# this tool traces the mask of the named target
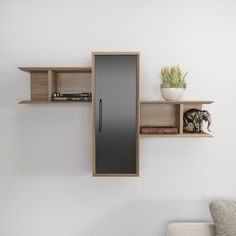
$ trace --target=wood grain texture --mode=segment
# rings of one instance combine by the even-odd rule
[[[181,135],[183,132],[183,106],[185,105],[181,104],[175,104],[175,125],[178,129],[178,131]]]
[[[22,101],[21,101],[17,104],[68,104],[66,103],[75,104],[90,104],[93,102],[91,101],[56,101],[40,100],[24,100]]]
[[[54,71],[53,73],[50,69],[48,72],[48,101],[51,101],[52,99],[52,95],[54,92],[55,88],[55,84]]]
[[[137,59],[136,76],[136,173],[138,177],[140,173],[140,169],[139,162],[140,164],[139,153],[139,143],[140,125],[140,53],[137,53],[135,54]]]
[[[30,84],[31,90],[31,100],[48,100],[48,72],[43,73],[33,72],[31,74]]]
[[[190,101],[192,100],[186,101],[188,100],[184,101],[173,101],[157,100],[141,100],[140,103],[143,104],[210,104],[214,102],[215,101],[199,100],[194,100]]]
[[[140,137],[157,137],[155,138],[162,137],[194,137],[192,138],[196,137],[200,138],[201,137],[214,137],[211,134],[203,132],[204,133],[190,133],[174,134],[162,134],[164,135],[160,134],[162,135],[154,134],[140,134]]]
[[[66,67],[18,67],[23,71],[29,72],[31,76],[30,82],[31,86],[31,97],[30,101],[35,101],[35,100],[44,102],[47,101],[51,101],[52,94],[55,92],[91,92],[91,68],[89,67],[84,68]]]
[[[144,102],[140,102],[140,106],[141,110],[140,115],[140,120],[141,118],[140,125],[143,126],[153,126],[162,127],[164,126],[177,127],[179,131],[178,135],[174,134],[166,135],[140,134],[141,136],[160,137],[212,137],[212,135],[207,133],[200,133],[202,134],[196,133],[195,134],[189,133],[183,133],[183,116],[184,112],[190,109],[194,108],[202,110],[203,104],[209,104],[213,102],[209,101],[183,101],[179,102],[153,101],[146,101]]]
[[[50,70],[54,72],[68,72],[66,73],[74,72],[87,73],[91,73],[91,67],[19,67],[17,68],[25,72],[48,72]]]
[[[101,55],[112,55],[117,56],[122,55],[120,56],[125,55],[132,55],[130,56],[134,55],[138,56],[141,54],[138,52],[94,52],[93,51],[92,56]]]
[[[96,54],[94,53],[92,53],[92,92],[93,96],[92,103],[92,175],[95,176],[96,176],[96,78],[95,74],[96,68],[96,62],[95,58]]]
[[[188,103],[189,104],[184,104],[183,107],[183,113],[190,109],[194,108],[197,109],[202,110],[202,104]]]
[[[139,177],[139,173],[130,174],[128,173],[121,173],[117,174],[111,173],[101,174],[93,173],[93,176],[96,177]]]
[[[155,103],[154,105],[153,103],[147,104],[149,103],[143,104],[141,102],[140,109],[140,125],[143,126],[158,126],[162,127],[164,126],[169,127],[167,126],[174,127],[175,127],[176,124],[175,119],[175,104],[159,104]]]
[[[62,72],[60,72],[55,73],[56,88],[56,92],[78,92],[76,93],[83,92],[91,92],[91,74],[89,73],[77,73],[73,72],[69,73]]]

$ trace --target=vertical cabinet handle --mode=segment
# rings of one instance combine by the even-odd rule
[[[99,102],[99,132],[103,131],[102,130],[102,99],[100,99]]]

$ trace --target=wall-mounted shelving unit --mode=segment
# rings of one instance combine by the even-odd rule
[[[147,126],[170,127],[174,127],[178,128],[178,134],[140,134],[140,137],[212,137],[212,135],[208,133],[183,133],[183,116],[184,112],[192,108],[196,108],[197,109],[202,110],[203,105],[213,103],[213,101],[173,101],[175,102],[169,101],[145,100],[140,102],[140,126]]]
[[[93,54],[93,69],[89,67],[82,68],[54,67],[19,67],[20,70],[30,73],[30,92],[31,96],[29,100],[21,101],[18,104],[90,104],[93,109],[93,156],[95,156],[95,146],[99,140],[98,136],[95,132],[95,124],[100,124],[104,115],[104,126],[98,125],[98,127],[103,127],[105,131],[106,127],[111,127],[117,132],[117,140],[108,146],[112,149],[107,157],[104,155],[99,159],[100,163],[97,167],[98,158],[93,163],[93,172],[94,176],[139,176],[139,163],[138,159],[139,145],[139,139],[146,137],[213,137],[208,133],[183,133],[183,118],[184,112],[192,108],[202,110],[203,106],[214,102],[212,101],[177,101],[173,102],[153,100],[139,100],[139,85],[138,81],[139,71],[139,54],[137,53],[130,55],[130,53],[103,54]],[[108,101],[107,105],[111,100],[104,97],[111,86],[115,92],[110,96],[117,95],[114,103],[117,107],[118,100],[122,101],[118,105],[121,111],[125,111],[122,116],[122,112],[118,113],[124,120],[124,114],[129,113],[122,104],[129,100],[131,96],[127,89],[126,83],[129,79],[130,88],[133,92],[133,106],[136,110],[132,113],[133,121],[123,122],[129,124],[129,132],[124,132],[126,136],[130,136],[130,130],[131,124],[135,126],[135,134],[132,142],[125,141],[125,145],[136,145],[136,153],[131,160],[129,156],[125,157],[124,153],[120,152],[120,141],[124,141],[124,137],[119,135],[124,127],[114,129],[113,123],[114,119],[111,119],[106,126],[107,118],[107,110],[112,114],[117,112],[116,108],[111,111],[111,107],[102,106],[102,101]],[[56,101],[52,100],[53,93],[64,93],[92,93],[92,101]],[[107,83],[99,83],[95,78],[104,80],[105,74],[109,83],[113,81],[116,85],[124,72],[129,72],[124,83],[126,94],[125,101],[120,99],[120,89],[117,94],[112,83],[107,87]],[[162,127],[173,127],[175,131],[178,130],[177,134],[143,134],[139,132],[141,127],[148,127],[164,128]],[[133,163],[131,169],[124,165],[121,169],[121,156],[123,159],[123,163]],[[127,64],[122,60],[128,60],[129,57],[138,57],[132,61],[126,69]],[[113,70],[110,69],[111,59],[115,61],[119,59],[120,67],[115,63],[111,67]],[[102,65],[98,59],[95,69],[95,55],[99,58],[104,59]],[[95,122],[95,109],[98,105],[98,118]],[[95,91],[95,85],[102,84],[99,91]],[[118,156],[112,159],[116,161],[111,162],[114,150]],[[106,144],[111,142],[109,138],[110,133],[115,134],[114,132],[109,132]],[[122,124],[118,119],[117,127]],[[100,143],[104,143],[104,137],[102,137]],[[99,69],[104,64],[104,70]],[[115,69],[117,78],[113,75]],[[130,102],[125,106],[130,108]],[[111,76],[114,80],[108,80]],[[100,92],[100,97],[96,98]],[[133,83],[130,83],[132,77]],[[101,112],[103,107],[104,112]],[[95,133],[96,135],[96,143],[95,140]]]
[[[30,73],[30,79],[31,99],[29,100],[20,101],[19,104],[68,104],[66,103],[75,104],[91,104],[93,101],[52,101],[51,98],[52,94],[56,92],[92,92],[92,67],[86,67],[83,68],[79,67],[19,67],[20,70]],[[178,134],[139,134],[139,137],[212,137],[212,135],[208,133],[183,133],[183,115],[186,110],[193,108],[202,109],[204,105],[213,103],[213,101],[179,101],[149,100],[140,100],[140,126],[178,127]]]
[[[73,92],[77,93],[84,92],[91,92],[91,68],[89,67],[84,68],[66,67],[19,67],[20,70],[30,73],[30,84],[31,96],[30,100],[22,101],[18,103],[23,104],[27,104],[54,103],[52,104],[59,103],[85,103],[83,104],[91,103],[91,101],[52,101],[51,97],[53,93],[60,92]]]

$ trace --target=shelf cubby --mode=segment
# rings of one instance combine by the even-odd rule
[[[68,67],[19,67],[20,70],[30,73],[30,84],[31,96],[30,100],[24,101],[19,102],[19,104],[29,104],[52,103],[91,103],[91,101],[52,101],[51,97],[53,93],[60,92],[73,92],[77,93],[84,92],[91,92],[92,83],[91,78],[91,68],[89,67],[82,68]]]
[[[53,101],[51,98],[53,93],[60,92],[92,92],[92,69],[89,67],[80,68],[82,67],[19,67],[20,70],[30,73],[30,88],[31,98],[28,100],[20,101],[19,104],[91,104],[93,101]],[[200,100],[196,101],[175,101],[153,100],[142,100],[140,103],[140,126],[172,127],[178,128],[178,134],[140,134],[140,137],[212,137],[212,135],[208,133],[183,133],[183,113],[189,109],[194,108],[202,110],[203,105],[213,103],[213,101]]]
[[[201,110],[204,104],[210,104],[214,101],[176,101],[172,102],[172,101],[145,100],[140,102],[140,126],[145,126],[168,127],[174,127],[178,128],[178,134],[141,134],[140,132],[140,137],[212,137],[212,135],[208,133],[204,132],[200,133],[187,133],[183,132],[183,116],[184,112],[192,108],[195,108]]]
[[[18,103],[19,104],[53,104],[51,103],[56,104],[90,104],[93,102],[91,101],[56,101],[40,100],[23,100]]]

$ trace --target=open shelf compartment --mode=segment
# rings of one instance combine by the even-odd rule
[[[59,67],[20,67],[19,69],[26,72],[30,73],[31,100],[18,102],[21,104],[28,104],[51,103],[91,103],[91,101],[52,101],[52,97],[53,93],[62,92],[75,92],[73,93],[87,92],[91,93],[91,67],[85,68],[81,68]]]
[[[202,110],[203,104],[210,104],[214,101],[178,101],[174,102],[164,101],[155,101],[149,100],[151,101],[140,101],[140,126],[169,127],[174,127],[178,129],[178,134],[144,134],[140,133],[140,137],[212,137],[212,135],[204,132],[200,133],[187,133],[183,132],[183,116],[184,112],[192,108],[196,108],[197,109]]]

